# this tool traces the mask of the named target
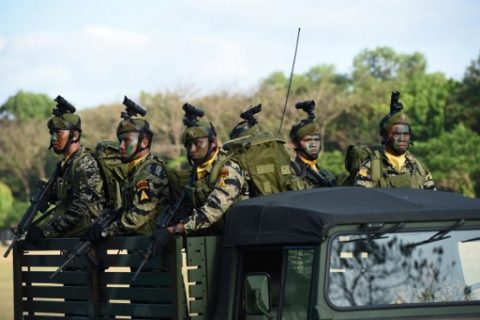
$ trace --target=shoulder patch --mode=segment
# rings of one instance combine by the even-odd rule
[[[149,184],[147,180],[143,179],[143,180],[138,181],[136,185],[136,190],[138,198],[139,203],[141,203],[146,202],[151,200],[151,193],[149,188]]]
[[[146,189],[148,189],[148,181],[144,179],[141,180],[136,183],[136,190],[138,191]]]
[[[220,170],[219,177],[225,178],[229,176],[229,169],[225,166]]]
[[[365,168],[361,168],[359,171],[359,176],[363,177],[367,177],[368,175],[368,170]]]

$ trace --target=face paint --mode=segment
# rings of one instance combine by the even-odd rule
[[[69,134],[69,130],[53,129],[51,129],[50,132],[51,137],[50,138],[51,146],[56,154],[60,154],[64,151],[63,150],[68,142]]]
[[[121,134],[118,138],[120,145],[120,153],[123,160],[127,160],[131,158],[132,156],[136,151],[139,137],[139,133],[135,132],[129,132]]]
[[[319,134],[315,134],[313,135],[307,135],[300,140],[299,142],[300,146],[303,151],[308,157],[312,159],[316,159],[318,156],[320,149],[320,136]]]
[[[186,145],[187,151],[190,159],[197,164],[204,160],[208,152],[210,147],[209,142],[209,138],[207,137],[202,137],[204,138],[200,138],[188,141]]]
[[[400,155],[404,154],[407,150],[410,144],[410,133],[409,126],[405,124],[394,124],[388,132],[387,147],[389,147],[396,155]]]

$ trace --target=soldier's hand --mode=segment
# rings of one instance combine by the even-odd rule
[[[103,237],[102,236],[103,227],[99,224],[98,223],[94,223],[81,237],[81,239],[85,241],[96,242],[100,241]]]
[[[171,235],[166,228],[163,228],[156,230],[154,234],[154,254],[157,255],[161,254],[162,251],[164,246],[170,241],[171,237]]]
[[[43,230],[40,227],[36,226],[31,226],[28,231],[25,239],[28,243],[33,244],[37,244],[40,240],[44,238]]]

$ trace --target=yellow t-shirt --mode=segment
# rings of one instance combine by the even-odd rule
[[[400,171],[402,167],[403,167],[406,160],[406,158],[405,154],[399,155],[401,156],[396,156],[390,153],[386,150],[384,150],[384,153],[389,161],[392,165],[397,171]]]

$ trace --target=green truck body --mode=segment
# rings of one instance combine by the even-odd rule
[[[73,248],[79,239],[51,239],[43,241],[34,247],[23,243],[14,249],[14,275],[15,319],[253,319],[480,319],[480,201],[450,193],[403,189],[367,189],[346,187],[285,193],[251,199],[237,203],[227,213],[223,236],[193,237],[175,237],[162,254],[149,260],[135,282],[130,281],[135,269],[142,262],[142,252],[150,243],[149,237],[126,237],[110,239],[96,246],[92,252],[98,263],[97,268],[85,257],[81,257],[53,279],[48,278],[65,259],[61,251]]]

